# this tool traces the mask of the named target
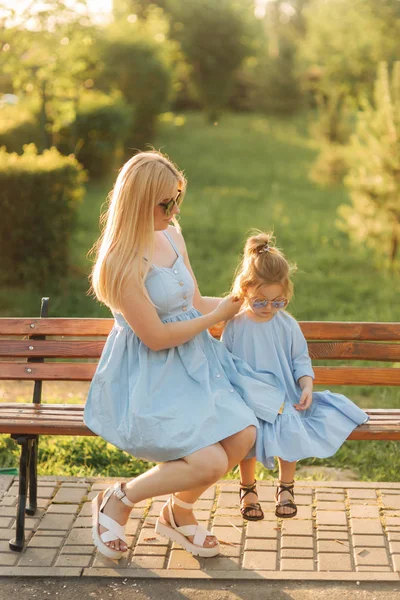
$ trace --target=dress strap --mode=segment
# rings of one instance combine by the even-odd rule
[[[166,237],[169,241],[172,247],[176,253],[179,258],[180,254],[180,253],[174,242],[169,234],[165,229],[163,232]]]

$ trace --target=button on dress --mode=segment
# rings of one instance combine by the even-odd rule
[[[251,406],[266,403],[273,411],[283,403],[283,389],[277,377],[268,371],[256,373],[242,360],[232,355],[222,343],[205,331],[179,346],[154,352],[143,343],[120,313],[114,313],[115,323],[107,339],[90,387],[84,413],[84,421],[88,428],[114,445],[138,458],[156,462],[178,459],[226,438],[251,425],[259,425]],[[192,304],[195,287],[193,279],[172,239],[166,230],[166,235],[177,255],[174,265],[170,269],[153,265],[144,282],[162,323],[185,321],[201,316]]]
[[[303,376],[314,377],[306,341],[297,321],[285,311],[278,311],[269,321],[259,322],[251,321],[245,312],[239,314],[227,324],[222,337],[222,343],[235,355],[243,359],[257,372],[262,372],[266,367],[280,378],[285,390],[282,414],[276,413],[270,418],[263,412],[262,407],[251,404],[259,420],[256,444],[250,455],[254,455],[268,468],[274,468],[274,455],[291,462],[310,457],[326,458],[334,454],[357,426],[368,420],[368,415],[348,398],[343,395],[328,391],[314,392],[312,405],[306,411],[297,411],[293,406],[299,402],[302,391],[297,382]]]

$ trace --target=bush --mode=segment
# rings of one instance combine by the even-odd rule
[[[92,92],[83,96],[78,109],[75,122],[60,131],[57,146],[63,154],[75,153],[77,158],[92,177],[100,177],[108,174],[112,169],[115,163],[118,150],[123,148],[123,143],[129,132],[132,120],[132,110],[127,105],[122,98],[98,93]]]
[[[347,155],[348,151],[347,147],[339,144],[325,144],[322,149],[310,172],[310,179],[323,185],[333,185],[341,183],[347,173],[348,167],[348,159]]]
[[[35,113],[25,108],[18,106],[4,106],[0,108],[0,146],[5,146],[8,152],[16,152],[20,155],[23,151],[23,145],[33,143],[37,146],[41,146],[41,136],[38,119]]]
[[[84,173],[81,166],[74,157],[64,157],[54,148],[44,151],[42,155],[38,155],[35,145],[24,146],[24,153],[20,156],[15,153],[8,154],[4,148],[0,149],[0,196],[2,200],[2,217],[0,221],[0,277],[3,284],[19,286],[30,284],[38,287],[49,281],[56,282],[67,274],[69,262],[69,243],[70,235],[75,223],[77,205],[83,194]]]

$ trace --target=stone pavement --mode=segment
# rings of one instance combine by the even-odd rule
[[[238,482],[222,481],[207,491],[197,503],[196,516],[218,536],[222,550],[219,556],[209,559],[197,559],[178,547],[155,535],[153,526],[164,499],[158,498],[140,503],[133,509],[127,527],[130,550],[119,562],[109,560],[96,552],[91,540],[91,499],[115,479],[52,477],[39,477],[39,507],[36,516],[26,518],[26,546],[22,554],[9,551],[8,542],[13,536],[18,485],[17,477],[0,477],[0,576],[102,576],[107,577],[221,579],[336,581],[400,581],[400,483],[320,482],[296,482],[298,517],[280,521],[274,516],[273,481],[259,482],[259,495],[265,514],[265,521],[245,524],[241,519],[238,508]]]

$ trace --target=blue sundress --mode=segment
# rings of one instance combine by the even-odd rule
[[[279,378],[285,389],[284,405],[270,418],[255,405],[250,404],[259,420],[259,425],[255,447],[249,456],[253,455],[268,468],[274,468],[274,455],[291,462],[310,457],[326,458],[334,454],[357,426],[368,420],[368,415],[344,395],[328,391],[314,392],[312,405],[306,411],[297,411],[293,406],[299,402],[301,391],[297,381],[303,376],[314,377],[306,341],[297,321],[287,311],[278,311],[269,321],[257,322],[250,319],[244,311],[227,323],[221,341],[235,355],[243,359],[257,372],[262,372],[266,367]]]
[[[205,331],[179,346],[157,351],[150,350],[138,337],[121,314],[116,312],[114,325],[108,337],[91,384],[84,412],[84,421],[88,428],[109,442],[138,458],[158,462],[182,458],[200,449],[218,442],[258,422],[256,416],[248,404],[267,404],[272,412],[282,404],[283,390],[278,379],[270,372],[255,373],[245,362],[231,354],[222,343]],[[164,231],[178,257],[170,269],[153,265],[146,278],[145,285],[163,323],[183,321],[202,316],[192,305],[195,286],[193,279],[171,237]]]

